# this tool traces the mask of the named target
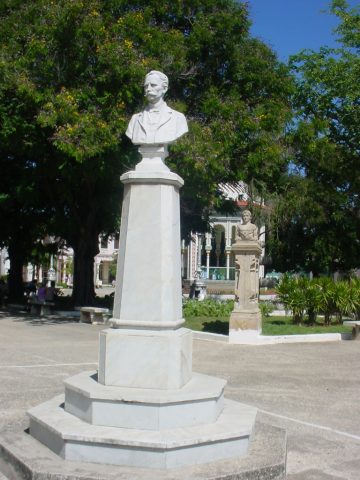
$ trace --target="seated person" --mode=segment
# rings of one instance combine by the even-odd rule
[[[42,283],[38,289],[37,292],[37,298],[39,302],[44,303],[46,300],[46,290],[45,283]]]

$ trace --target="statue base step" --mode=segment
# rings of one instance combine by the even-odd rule
[[[225,400],[223,411],[215,422],[207,424],[155,431],[151,430],[122,428],[92,425],[65,411],[63,407],[64,396],[60,395],[28,411],[30,419],[30,434],[65,460],[164,469],[193,465],[246,455],[257,412],[256,408],[229,400]]]
[[[260,480],[286,480],[286,433],[283,429],[256,421],[254,430],[247,455],[204,464],[184,467],[169,470],[165,469],[144,468],[69,461],[62,458],[55,454],[48,448],[29,435],[23,432],[4,432],[0,434],[0,470],[9,478],[50,478],[54,480],[124,480],[180,480],[188,479],[237,480],[249,480],[249,478]]]
[[[105,386],[97,382],[97,372],[83,372],[65,380],[65,411],[81,419],[90,424],[123,428],[131,428],[145,430],[159,430],[203,424],[216,422],[223,408],[225,380],[193,372],[191,380],[182,388],[170,390],[141,389]]]

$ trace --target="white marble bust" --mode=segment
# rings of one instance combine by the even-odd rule
[[[144,92],[148,103],[144,111],[133,115],[127,129],[126,134],[135,145],[159,145],[172,143],[188,131],[187,121],[183,114],[168,107],[164,100],[164,96],[168,88],[168,77],[160,71],[151,71],[145,76],[144,87]]]
[[[245,209],[242,213],[242,215],[243,223],[238,225],[237,228],[237,234],[238,240],[258,240],[258,229],[256,225],[252,223],[251,222],[252,215],[250,211]]]

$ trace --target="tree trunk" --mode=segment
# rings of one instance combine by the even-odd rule
[[[98,244],[98,232],[92,232],[78,239],[76,243],[72,245],[74,252],[74,268],[73,289],[72,298],[75,306],[90,306],[94,305],[95,298],[94,279],[94,257],[99,253]]]
[[[10,263],[10,267],[8,277],[8,297],[9,301],[23,301],[24,297],[23,270],[23,267],[25,262],[25,258],[22,253],[23,249],[21,245],[17,245],[15,241],[8,246],[8,251]]]

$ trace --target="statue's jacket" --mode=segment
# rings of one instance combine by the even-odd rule
[[[135,144],[165,144],[173,142],[188,131],[187,121],[183,114],[172,109],[165,103],[160,110],[160,116],[158,124],[156,126],[147,124],[146,117],[146,111],[141,112],[133,115],[129,123],[126,134],[132,141]]]

